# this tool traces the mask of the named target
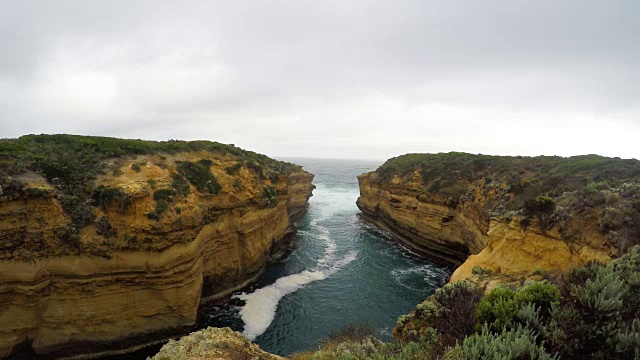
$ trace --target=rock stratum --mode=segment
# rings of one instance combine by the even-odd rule
[[[21,351],[52,357],[84,358],[129,352],[143,346],[162,342],[193,329],[201,304],[222,298],[247,285],[259,275],[269,260],[280,257],[291,247],[295,230],[293,223],[304,211],[313,189],[313,175],[295,165],[276,161],[261,155],[218,143],[173,141],[160,143],[104,138],[57,135],[53,136],[30,136],[0,142],[0,302],[0,358]]]
[[[640,241],[640,162],[592,155],[568,158],[556,157],[507,157],[449,153],[445,154],[410,154],[391,159],[375,171],[358,176],[360,193],[357,203],[365,219],[375,224],[415,251],[456,267],[450,282],[471,279],[486,286],[488,290],[503,282],[521,283],[528,278],[536,278],[549,273],[559,273],[585,264],[591,261],[606,262]]]

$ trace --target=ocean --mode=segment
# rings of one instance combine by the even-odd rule
[[[317,347],[322,339],[349,324],[367,324],[375,329],[377,337],[383,340],[391,340],[391,331],[400,315],[409,313],[418,304],[440,287],[450,274],[449,269],[420,258],[392,240],[389,236],[362,219],[355,203],[359,193],[356,176],[375,169],[381,163],[372,161],[309,159],[282,159],[302,165],[304,169],[316,175],[314,195],[309,202],[308,213],[298,222],[297,247],[284,261],[271,264],[251,288],[235,295],[231,305],[211,308],[205,315],[207,326],[228,326],[240,332],[269,352],[284,355]]]

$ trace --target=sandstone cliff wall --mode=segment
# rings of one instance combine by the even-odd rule
[[[408,181],[396,177],[389,181],[380,181],[376,172],[359,175],[360,193],[357,204],[365,218],[385,230],[402,243],[423,254],[446,262],[457,267],[451,278],[452,283],[463,279],[472,279],[491,288],[502,282],[523,281],[527,278],[538,276],[544,272],[561,272],[593,260],[608,261],[617,251],[598,228],[597,222],[590,221],[587,213],[584,219],[575,219],[565,226],[575,229],[575,238],[569,241],[561,236],[556,229],[543,230],[535,220],[525,228],[517,219],[491,218],[485,208],[491,197],[501,196],[500,192],[487,191],[482,181],[478,183],[467,201],[460,202],[456,207],[448,206],[446,197],[426,192],[420,182],[418,173]]]
[[[129,351],[188,331],[195,324],[201,303],[225,296],[254,280],[271,258],[279,256],[290,244],[295,229],[291,223],[303,213],[312,190],[313,175],[303,171],[266,179],[242,166],[235,175],[228,175],[223,168],[236,163],[234,158],[204,152],[178,154],[170,157],[151,155],[128,160],[116,160],[114,172],[96,179],[96,184],[121,189],[127,196],[126,209],[113,200],[95,211],[105,219],[100,229],[98,223],[79,229],[78,236],[61,240],[60,233],[68,226],[69,216],[63,212],[57,197],[20,199],[0,203],[0,356],[6,356],[19,346],[30,346],[37,355],[86,357]],[[203,158],[213,161],[211,171],[223,187],[219,194],[208,194],[191,187],[189,194],[171,199],[168,207],[156,221],[147,215],[158,205],[153,196],[154,189],[169,188],[176,161],[196,161]],[[276,194],[267,196],[265,186],[273,188]],[[141,169],[134,170],[132,164],[143,164]],[[48,186],[34,181],[33,186]]]
[[[449,264],[460,264],[471,254],[478,254],[486,245],[487,240],[486,233],[482,231],[486,226],[483,219],[479,218],[474,212],[451,208],[446,205],[446,198],[436,195],[424,194],[418,180],[402,184],[396,177],[393,182],[386,183],[379,181],[375,172],[359,175],[360,195],[357,201],[357,205],[365,218],[388,232],[397,239],[417,252]]]

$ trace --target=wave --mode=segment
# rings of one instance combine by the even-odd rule
[[[422,277],[425,283],[426,283],[431,287],[437,287],[441,286],[442,278],[449,274],[446,269],[439,268],[430,264],[424,264],[422,265],[401,269],[395,269],[390,272],[394,279],[399,285],[411,290],[417,291],[421,291],[421,289],[406,284],[405,282],[413,277]],[[413,280],[408,282],[415,283]]]
[[[272,284],[259,289],[249,294],[243,294],[235,296],[246,302],[244,306],[239,313],[245,324],[243,335],[248,339],[252,341],[264,333],[274,320],[278,304],[283,297],[296,291],[308,284],[319,280],[323,280],[341,269],[356,259],[358,251],[350,251],[341,259],[335,262],[335,255],[337,248],[336,242],[330,235],[328,229],[318,224],[322,219],[315,219],[310,222],[312,227],[317,227],[319,232],[318,239],[323,241],[325,245],[325,250],[322,258],[318,260],[316,268],[279,278]]]
[[[323,272],[317,271],[308,271],[306,270],[299,273],[279,278],[275,283],[257,290],[250,294],[243,294],[236,297],[246,301],[246,303],[240,312],[240,315],[245,324],[243,335],[248,339],[253,341],[260,335],[265,332],[274,319],[279,301],[285,296],[296,291],[305,285],[318,280],[324,279],[326,276]]]

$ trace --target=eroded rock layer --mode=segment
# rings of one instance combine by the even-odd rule
[[[376,172],[359,175],[360,194],[357,204],[364,218],[378,226],[415,251],[422,254],[449,264],[459,264],[465,260],[469,254],[477,254],[486,246],[487,238],[484,230],[487,226],[486,220],[478,216],[473,207],[464,210],[448,208],[446,197],[433,194],[425,194],[418,178],[414,178],[405,183],[401,183],[398,178],[391,182],[384,182],[379,179]]]
[[[265,176],[232,155],[206,151],[170,154],[142,155],[109,161],[110,170],[97,177],[94,185],[109,196],[93,196],[99,200],[94,206],[96,220],[83,228],[69,230],[70,215],[63,210],[54,187],[33,172],[22,180],[28,189],[43,189],[44,196],[32,196],[4,199],[0,204],[0,342],[0,357],[7,356],[19,347],[30,347],[37,355],[76,357],[83,358],[130,351],[144,345],[160,342],[191,329],[195,323],[201,303],[226,296],[255,279],[271,258],[278,257],[291,245],[294,229],[293,222],[303,213],[312,190],[313,175],[299,169]],[[185,180],[190,174],[176,180],[181,164],[198,164],[215,176],[219,187],[206,192]]]
[[[569,158],[549,157],[496,157],[454,153],[444,154],[410,154],[389,160],[376,171],[359,175],[360,195],[357,202],[364,218],[384,229],[401,242],[418,252],[458,267],[451,277],[452,282],[464,279],[472,279],[491,288],[502,282],[517,282],[549,272],[560,273],[591,261],[607,262],[636,241],[640,225],[638,211],[640,162],[591,156]],[[625,220],[612,214],[627,214]]]

